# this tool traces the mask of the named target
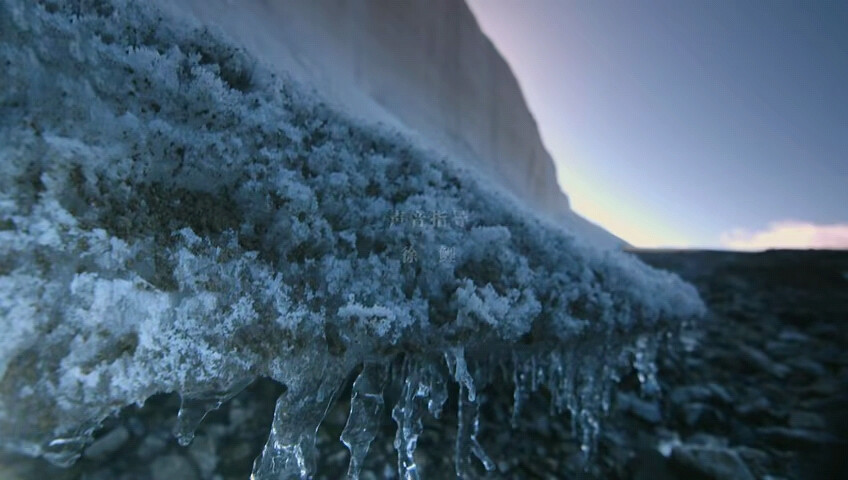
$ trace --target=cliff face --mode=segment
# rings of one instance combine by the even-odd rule
[[[265,61],[315,89],[324,99],[358,117],[383,122],[419,138],[421,145],[478,168],[534,210],[543,213],[590,243],[601,246],[621,245],[622,241],[571,212],[566,195],[558,187],[553,161],[543,145],[535,123],[510,68],[478,26],[469,8],[462,0],[352,1],[346,0],[290,1],[270,2],[255,0],[233,4],[224,0],[182,0],[174,7],[222,30]]]

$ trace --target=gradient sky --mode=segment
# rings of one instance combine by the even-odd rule
[[[540,129],[545,144],[556,161],[559,179],[575,210],[638,247],[764,248],[770,246],[848,247],[848,2],[815,1],[804,4],[774,1],[681,1],[467,0],[481,26],[512,67]]]

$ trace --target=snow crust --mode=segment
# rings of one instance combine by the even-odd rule
[[[175,433],[186,444],[203,416],[260,375],[287,385],[274,417],[271,438],[256,463],[254,478],[308,477],[315,462],[314,432],[349,374],[362,370],[354,385],[350,424],[341,437],[358,459],[365,457],[375,416],[388,409],[398,425],[399,470],[404,478],[416,478],[413,453],[423,413],[437,415],[447,398],[447,384],[459,384],[460,419],[456,469],[462,474],[473,455],[487,467],[493,465],[476,441],[477,392],[509,370],[516,387],[516,411],[525,396],[545,387],[558,411],[569,411],[589,451],[608,395],[620,370],[636,366],[648,386],[652,375],[650,355],[659,338],[685,320],[702,315],[704,308],[694,289],[672,274],[651,269],[626,253],[593,249],[448,158],[439,157],[383,126],[366,125],[322,103],[295,80],[274,72],[221,34],[143,3],[119,0],[76,2],[0,0],[0,315],[0,446],[66,466],[74,462],[102,419],[160,392],[177,392],[184,398]],[[379,393],[386,382],[405,385],[398,405],[383,405]]]

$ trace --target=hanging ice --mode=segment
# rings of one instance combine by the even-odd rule
[[[215,410],[239,393],[251,383],[252,379],[244,379],[235,382],[222,391],[203,392],[195,394],[187,393],[182,395],[180,408],[177,417],[177,423],[174,429],[174,434],[177,438],[180,445],[185,446],[189,445],[193,439],[197,428],[209,412]]]
[[[383,393],[386,381],[386,367],[381,365],[366,363],[353,385],[352,389],[350,415],[340,438],[350,451],[351,457],[347,475],[349,479],[358,479],[364,459],[379,428],[384,405]]]
[[[469,463],[472,454],[483,463],[486,470],[490,471],[494,469],[495,465],[491,458],[487,455],[477,438],[479,431],[479,405],[468,396],[467,388],[464,384],[460,384],[458,399],[458,418],[455,461],[456,473],[459,478],[467,478],[472,472],[472,467]]]
[[[415,480],[419,478],[418,466],[415,461],[414,455],[418,439],[423,430],[422,417],[422,403],[426,401],[429,394],[429,386],[421,381],[422,369],[413,361],[405,361],[402,371],[403,384],[400,397],[392,412],[392,417],[397,425],[397,430],[394,445],[398,453],[398,477],[405,480]]]
[[[251,480],[268,480],[309,479],[316,469],[317,453],[315,446],[315,435],[335,396],[337,385],[333,386],[333,380],[316,383],[308,383],[290,387],[288,391],[281,395],[277,401],[270,435],[261,455],[257,458],[254,464]]]

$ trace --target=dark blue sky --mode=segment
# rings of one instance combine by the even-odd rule
[[[848,233],[848,2],[692,1],[468,0],[482,27],[513,68],[539,125],[544,142],[557,162],[560,180],[576,210],[638,246],[745,247],[745,240],[778,239],[798,232],[768,233],[789,224],[828,229],[831,237]]]

